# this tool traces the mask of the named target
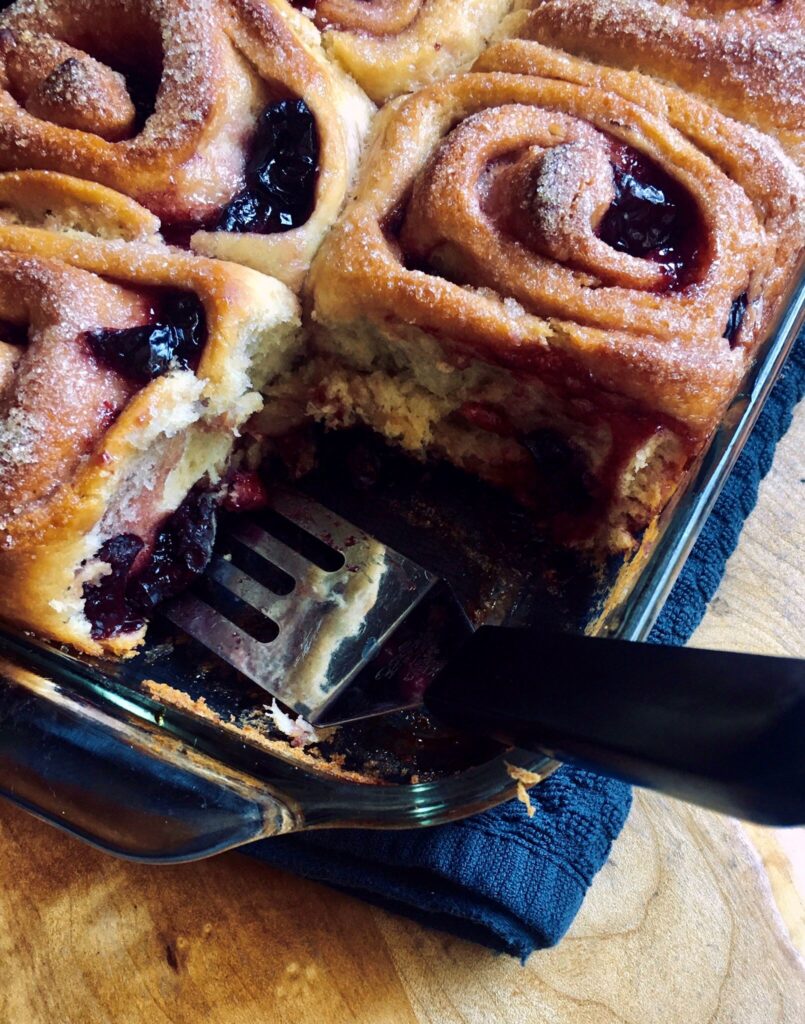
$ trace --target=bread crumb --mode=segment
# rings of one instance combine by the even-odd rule
[[[531,771],[504,761],[508,776],[517,782],[516,798],[524,804],[529,817],[533,817],[536,809],[531,801],[528,789],[545,779],[547,773],[540,773]]]

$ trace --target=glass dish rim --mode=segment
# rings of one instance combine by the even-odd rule
[[[800,266],[743,383],[704,452],[661,517],[658,530],[632,584],[621,599],[596,622],[590,632],[635,641],[646,640],[668,594],[741,451],[805,320],[805,277]],[[481,765],[430,782],[386,784],[349,781],[273,753],[262,752],[259,769],[252,771],[254,784],[303,807],[299,828],[348,827],[403,828],[439,824],[491,807],[513,796],[517,787],[508,767],[513,765],[546,777],[560,765],[548,756],[512,749]],[[189,717],[144,695],[116,690],[93,681],[82,664],[44,652],[40,658],[25,653],[25,646],[0,625],[0,654],[10,654],[16,663],[44,672],[60,687],[76,689],[135,727],[137,721],[162,728],[175,736],[187,738]],[[232,763],[226,743],[204,741],[197,744],[223,767]],[[80,833],[44,810],[33,809],[76,834]]]

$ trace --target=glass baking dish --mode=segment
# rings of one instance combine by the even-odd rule
[[[339,763],[301,753],[269,728],[264,694],[216,663],[201,664],[192,646],[156,627],[143,654],[124,664],[93,662],[0,627],[0,793],[39,816],[106,850],[128,857],[165,862],[191,860],[282,833],[324,827],[398,828],[432,825],[475,813],[514,796],[511,764],[547,777],[557,763],[525,751],[509,749],[459,763],[419,780],[389,778],[343,759]],[[587,576],[566,552],[545,553],[544,543],[534,538],[539,583],[518,576],[505,598],[492,594],[493,621],[530,623],[644,641],[743,445],[805,319],[805,280],[800,274],[754,364],[707,449],[629,564],[612,566],[605,581]],[[456,563],[462,571],[450,581],[459,592],[474,572],[466,567],[466,551],[479,544],[488,563],[509,566],[505,540],[482,519],[464,525],[457,558],[438,523],[430,547],[421,505],[442,500],[430,481],[403,509],[393,503],[366,513],[366,496],[315,478],[308,488],[358,524],[448,578]],[[479,485],[451,478],[443,494],[461,502],[461,488]],[[522,513],[508,550],[522,555],[524,542]],[[482,507],[499,499],[470,500],[464,506]]]

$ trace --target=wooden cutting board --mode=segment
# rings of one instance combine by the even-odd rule
[[[798,1024],[805,1018],[805,831],[778,832],[756,828],[641,792],[609,862],[601,872],[567,938],[555,949],[533,955],[526,965],[378,910],[336,892],[232,854],[199,864],[158,868],[119,862],[78,842],[8,805],[0,804],[0,1024],[360,1024]],[[783,444],[715,602],[695,638],[700,645],[805,656],[805,406]]]

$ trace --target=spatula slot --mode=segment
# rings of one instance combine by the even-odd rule
[[[337,572],[345,566],[345,556],[273,509],[264,509],[253,517],[265,531],[325,572]]]
[[[278,625],[262,611],[248,603],[209,575],[202,578],[193,590],[196,596],[253,639],[260,643],[270,643],[277,638],[279,631]]]
[[[225,557],[229,556],[232,564],[270,591],[277,595],[284,596],[292,592],[295,585],[294,578],[258,552],[230,534],[221,549],[221,554]]]

